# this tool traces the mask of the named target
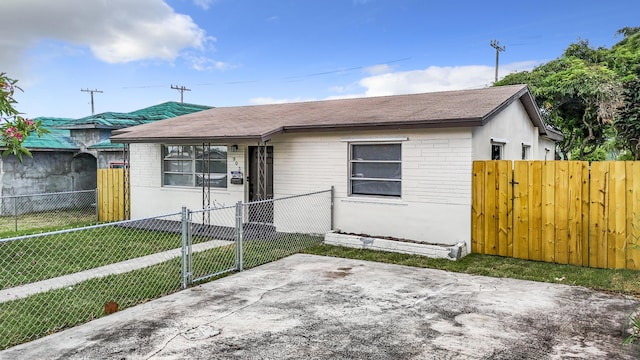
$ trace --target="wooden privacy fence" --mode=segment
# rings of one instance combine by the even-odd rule
[[[640,269],[640,162],[609,161],[605,162],[552,161],[474,161],[473,166],[472,193],[472,252],[513,257],[517,258],[601,268],[617,268]]]
[[[125,169],[120,168],[118,169],[97,169],[98,214],[98,219],[102,222],[125,220],[129,218],[128,207],[129,195],[125,188]]]

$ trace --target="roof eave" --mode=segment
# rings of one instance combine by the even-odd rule
[[[546,134],[542,135],[545,137],[553,141],[559,142],[564,140],[564,136],[561,132],[554,129],[551,129],[547,128]]]
[[[125,144],[136,143],[150,143],[173,144],[198,144],[215,142],[244,141],[263,141],[263,137],[259,135],[249,135],[247,136],[225,136],[203,137],[131,137],[119,139],[114,137],[110,138],[112,143],[121,143]]]
[[[482,125],[482,118],[465,118],[463,119],[444,119],[435,121],[431,120],[425,121],[409,121],[403,122],[379,123],[340,124],[312,125],[290,126],[286,126],[265,134],[263,134],[263,140],[267,140],[278,134],[285,133],[295,133],[317,131],[363,130],[379,130],[402,129],[421,129],[444,128],[455,128],[474,127]]]
[[[29,151],[32,152],[75,152],[80,150],[80,148],[39,148],[29,147]],[[0,147],[0,150],[5,150],[6,148],[4,147]]]
[[[112,143],[153,143],[176,144],[183,144],[198,143],[216,141],[267,141],[278,135],[285,133],[296,133],[322,131],[359,130],[379,130],[402,129],[420,129],[443,128],[458,128],[482,126],[483,122],[483,118],[476,118],[448,119],[421,121],[423,120],[414,121],[379,123],[339,124],[308,125],[290,126],[279,127],[258,135],[221,136],[207,137],[144,137],[126,136],[127,132],[122,132],[110,138]]]

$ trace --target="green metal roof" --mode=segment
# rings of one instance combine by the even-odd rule
[[[108,139],[103,141],[102,141],[88,147],[90,149],[102,150],[115,149],[120,149],[124,148],[124,144],[122,143],[113,143]]]
[[[44,149],[75,151],[81,149],[70,138],[70,129],[96,128],[109,129],[118,129],[147,123],[174,117],[212,108],[207,106],[174,102],[167,102],[127,113],[107,112],[78,119],[49,117],[39,117],[35,119],[42,121],[42,126],[51,132],[40,137],[30,136],[24,141],[24,146],[30,149],[46,150]],[[124,144],[112,143],[108,139],[87,147],[91,149],[122,149]]]
[[[71,141],[70,134],[70,130],[66,129],[51,128],[46,126],[50,133],[44,134],[40,137],[33,135],[28,137],[23,144],[27,149],[37,149],[42,150],[46,149],[57,150],[65,150],[74,151],[79,150],[79,147]]]
[[[89,116],[78,119],[69,119],[66,121],[58,121],[55,126],[72,129],[89,128],[119,129],[174,117],[212,108],[207,106],[174,102],[163,103],[127,113],[111,112],[107,112]]]

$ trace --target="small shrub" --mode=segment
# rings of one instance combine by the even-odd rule
[[[640,313],[639,311],[635,311],[630,317],[630,335],[624,340],[623,345],[629,345],[635,342],[640,339]]]

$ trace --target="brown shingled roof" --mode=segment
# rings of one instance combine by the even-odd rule
[[[277,134],[288,132],[349,129],[421,128],[482,126],[502,109],[517,100],[521,100],[533,122],[542,134],[546,134],[546,128],[541,119],[534,101],[526,85],[515,85],[469,90],[451,91],[416,94],[279,104],[215,108],[156,122],[115,131],[111,138],[112,142],[152,142],[177,143],[222,140],[266,140]]]

